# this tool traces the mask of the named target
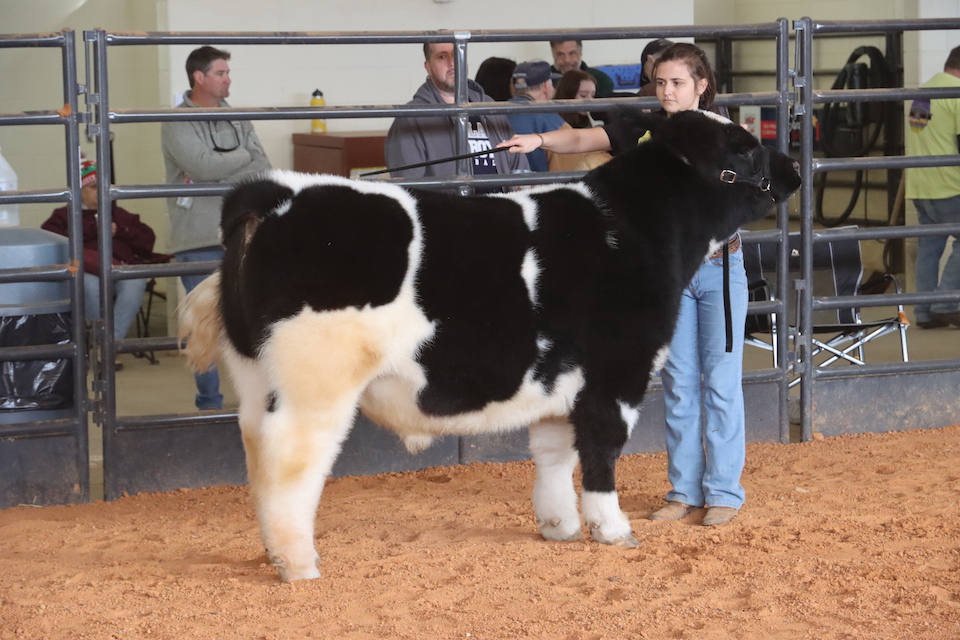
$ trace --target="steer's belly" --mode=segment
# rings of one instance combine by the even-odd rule
[[[422,413],[417,402],[418,392],[423,384],[422,376],[412,375],[387,374],[377,378],[368,385],[360,399],[360,409],[372,420],[396,431],[404,438],[414,436],[466,435],[513,430],[552,416],[565,416],[571,412],[575,398],[583,385],[583,374],[578,368],[558,377],[551,391],[528,375],[517,393],[508,400],[488,403],[483,409],[451,415],[435,416]]]

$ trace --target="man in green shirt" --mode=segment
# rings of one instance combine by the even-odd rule
[[[912,156],[957,155],[960,141],[960,98],[914,100],[910,107],[907,152]],[[960,167],[955,166],[906,169],[906,197],[912,199],[916,207],[920,224],[960,223]],[[946,247],[948,235],[922,237],[918,239],[916,263],[916,288],[918,292],[960,289],[960,242],[954,235],[951,253],[941,273],[940,262]],[[960,328],[960,305],[955,300],[930,304],[917,304],[915,308],[916,324],[925,329],[954,325]],[[923,88],[960,87],[960,45],[951,51],[945,63],[943,71],[924,84]]]

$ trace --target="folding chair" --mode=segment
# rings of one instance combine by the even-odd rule
[[[811,356],[818,367],[825,367],[838,362],[859,365],[866,365],[864,345],[893,332],[899,332],[902,361],[908,362],[906,330],[909,325],[902,305],[897,305],[896,315],[876,320],[864,321],[858,308],[814,310]],[[820,297],[864,295],[860,288],[863,271],[859,240],[839,237],[813,245],[813,296]],[[773,243],[744,244],[744,261],[752,300],[774,300],[776,295],[777,244]],[[754,314],[747,317],[745,344],[772,351],[776,367],[776,314]],[[790,282],[801,278],[800,235],[792,232],[788,237]],[[795,343],[798,333],[798,306],[799,292],[788,300],[788,338]],[[886,274],[884,278],[893,284],[897,293],[902,293],[902,286],[894,275]],[[789,383],[791,387],[800,382],[795,376]]]

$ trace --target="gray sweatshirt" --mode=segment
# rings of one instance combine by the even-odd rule
[[[388,167],[397,167],[424,161],[445,158],[455,155],[455,126],[453,117],[397,117],[390,128],[385,143],[385,157]],[[512,137],[514,133],[505,116],[480,116],[492,147]],[[454,177],[456,173],[456,161],[390,173],[392,177]],[[530,170],[525,154],[502,152],[496,155],[497,174],[508,174],[516,170]],[[408,104],[444,104],[440,94],[428,78]],[[493,102],[492,98],[485,95],[481,87],[472,80],[468,80],[468,102]]]
[[[223,121],[180,121],[161,123],[161,141],[168,184],[182,185],[189,182],[204,183],[234,183],[248,177],[272,168],[250,121],[231,122]],[[221,197],[167,198],[171,227],[170,250],[175,253],[220,245],[219,232]],[[191,101],[189,90],[178,107],[198,107]],[[221,101],[220,107],[229,106],[225,101]]]

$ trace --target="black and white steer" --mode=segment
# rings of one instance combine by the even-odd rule
[[[435,436],[477,434],[527,428],[537,471],[532,500],[542,536],[552,540],[578,540],[582,528],[572,476],[578,461],[582,470],[581,510],[594,541],[631,548],[636,543],[615,491],[615,465],[637,416],[651,374],[663,359],[674,328],[682,290],[706,257],[742,225],[758,219],[800,186],[796,166],[787,156],[765,148],[739,126],[721,123],[698,112],[651,120],[652,138],[588,174],[582,182],[503,195],[463,197],[328,176],[275,171],[235,188],[224,200],[221,230],[227,253],[220,270],[188,296],[181,308],[180,325],[191,363],[200,371],[212,365],[218,346],[228,365],[241,403],[239,416],[251,490],[268,554],[284,581],[319,577],[313,524],[324,482],[352,425],[357,406],[373,420],[396,431],[411,451],[425,449]]]

